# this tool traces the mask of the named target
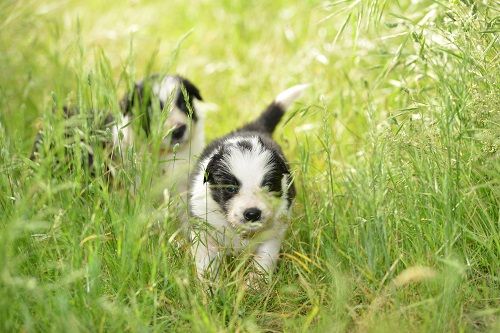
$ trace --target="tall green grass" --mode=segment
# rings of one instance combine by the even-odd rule
[[[0,282],[0,331],[260,331],[375,332],[398,331],[431,332],[495,331],[499,330],[500,286],[499,91],[498,6],[491,2],[371,1],[298,2],[208,1],[55,2],[5,1],[0,4]],[[75,105],[82,110],[74,128],[75,135],[97,146],[99,138],[111,135],[105,131],[96,136],[92,130],[106,112],[119,113],[118,100],[133,81],[153,72],[182,73],[198,85],[207,103],[207,141],[223,134],[256,115],[280,90],[300,82],[311,82],[312,88],[292,110],[275,135],[292,163],[298,194],[280,264],[271,282],[257,292],[245,289],[237,263],[230,266],[238,272],[225,276],[208,292],[196,281],[188,244],[179,234],[176,212],[158,198],[155,154],[141,158],[138,147],[124,152],[116,174],[119,186],[109,189],[103,170],[97,168],[95,177],[81,164],[86,148],[63,134],[69,125],[60,112],[63,105]],[[35,134],[42,127],[48,137],[37,162],[28,159]],[[68,146],[75,151],[75,159],[64,162]],[[98,167],[106,154],[95,148]]]

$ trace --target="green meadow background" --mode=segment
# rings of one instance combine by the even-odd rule
[[[4,0],[0,2],[0,332],[498,332],[500,328],[500,170],[499,2],[466,0],[442,1],[278,1],[52,1]],[[227,273],[209,289],[197,282],[187,241],[180,235],[176,215],[155,193],[157,159],[154,154],[142,156],[131,148],[116,172],[120,187],[110,188],[99,166],[94,177],[82,166],[83,150],[64,134],[63,104],[81,108],[77,137],[95,144],[94,119],[108,112],[119,113],[118,101],[133,81],[156,72],[182,74],[198,85],[205,100],[207,141],[224,134],[253,117],[281,91],[294,84],[309,82],[312,86],[296,103],[274,134],[291,162],[298,193],[279,266],[272,279],[259,290],[246,289],[238,259],[227,263]],[[35,162],[28,160],[36,132],[42,127],[52,143],[43,145],[41,158]],[[75,159],[62,164],[66,147],[73,146]],[[106,155],[96,147],[97,165]]]

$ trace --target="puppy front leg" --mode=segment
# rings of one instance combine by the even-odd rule
[[[261,244],[258,248],[255,254],[254,259],[254,264],[256,269],[260,272],[266,274],[270,274],[274,269],[278,260],[281,246],[281,239],[272,239]]]
[[[255,271],[250,274],[248,279],[247,284],[253,284],[260,276],[265,275],[265,278],[272,273],[276,266],[279,256],[282,241],[287,228],[284,228],[279,231],[275,237],[261,243],[258,247],[255,253],[254,258],[254,263]]]
[[[219,254],[218,247],[210,240],[208,236],[200,238],[206,233],[199,233],[201,234],[192,235],[193,242],[192,247],[192,254],[195,260],[197,275],[200,280],[204,280],[206,278],[212,279],[216,277],[218,271],[219,263]]]

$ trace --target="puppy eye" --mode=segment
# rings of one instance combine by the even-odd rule
[[[232,194],[237,192],[238,188],[237,186],[233,185],[228,185],[225,187],[225,191]]]

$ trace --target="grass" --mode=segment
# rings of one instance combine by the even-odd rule
[[[491,332],[500,330],[500,282],[499,93],[498,6],[489,1],[339,1],[329,2],[183,1],[45,2],[7,0],[0,3],[0,294],[0,331],[190,331],[415,332]],[[197,84],[210,107],[207,113],[207,141],[254,117],[280,90],[303,81],[313,86],[274,135],[292,162],[298,193],[281,261],[272,281],[259,292],[246,291],[239,277],[228,275],[208,294],[197,284],[187,242],[177,235],[176,216],[157,201],[154,187],[157,159],[139,159],[134,150],[127,152],[117,178],[133,191],[109,190],[101,169],[94,178],[79,162],[85,147],[75,147],[77,162],[53,164],[65,152],[64,122],[59,111],[64,103],[79,106],[83,111],[78,134],[93,143],[92,120],[107,110],[118,112],[118,100],[131,82],[151,72],[181,73]],[[27,159],[38,127],[45,128],[54,144],[36,164]]]

